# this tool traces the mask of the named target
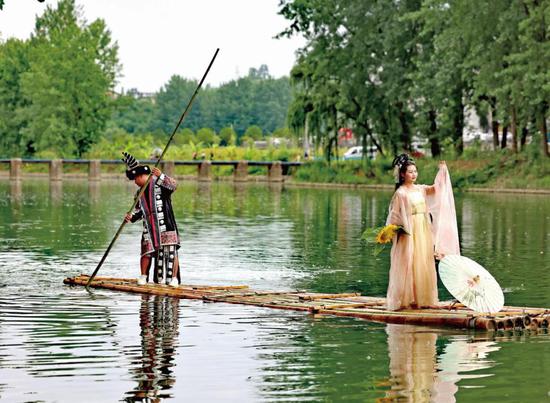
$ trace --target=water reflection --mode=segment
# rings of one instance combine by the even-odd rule
[[[438,357],[437,364],[437,373],[434,391],[434,401],[452,402],[456,401],[455,395],[459,389],[458,382],[462,380],[480,378],[492,376],[492,373],[484,373],[474,372],[486,369],[490,369],[496,365],[496,361],[491,358],[490,353],[501,350],[495,341],[473,340],[467,340],[462,336],[457,336],[451,339],[444,349],[443,353]]]
[[[390,360],[389,366],[390,374],[387,384],[390,388],[385,397],[378,401],[423,402],[435,401],[440,402],[456,402],[455,395],[459,388],[457,383],[463,379],[470,379],[489,376],[491,374],[465,374],[465,373],[494,367],[495,362],[489,359],[489,353],[500,350],[495,341],[475,341],[467,340],[463,335],[441,340],[445,345],[441,353],[437,355],[438,333],[417,326],[388,324],[385,329],[388,336],[388,348]]]
[[[96,181],[89,181],[88,184],[88,193],[90,201],[90,203],[95,204],[100,200],[101,195],[100,190],[101,190],[101,186],[100,182]]]
[[[55,207],[60,207],[62,206],[63,198],[63,182],[61,181],[50,181],[50,195],[51,205]]]
[[[22,198],[22,181],[20,180],[11,180],[10,183],[10,196],[11,200],[14,205],[20,205]]]
[[[132,374],[138,385],[133,390],[126,393],[125,402],[158,402],[163,399],[172,397],[171,391],[176,380],[174,369],[175,351],[177,347],[179,319],[179,299],[160,296],[142,295],[139,317],[140,317],[141,356],[132,361]]]

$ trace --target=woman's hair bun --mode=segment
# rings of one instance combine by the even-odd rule
[[[405,164],[409,162],[414,163],[414,159],[410,158],[408,154],[403,153],[394,158],[393,162],[392,163],[392,167],[399,166],[400,169],[404,164]]]

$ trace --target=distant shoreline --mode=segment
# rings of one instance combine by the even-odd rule
[[[355,184],[315,182],[303,182],[294,180],[291,176],[286,177],[284,181],[280,182],[269,182],[266,175],[249,175],[247,181],[235,183],[242,184],[254,184],[263,183],[273,185],[279,184],[289,187],[302,188],[335,189],[355,189],[374,190],[393,191],[394,186],[387,184]],[[480,193],[498,193],[527,194],[550,195],[550,189],[509,188],[473,187],[460,188],[459,192]],[[63,180],[84,180],[88,178],[88,174],[80,173],[67,173],[63,175]],[[109,181],[109,180],[126,181],[125,175],[112,173],[102,173],[102,180]],[[22,179],[49,179],[49,173],[23,173]],[[197,175],[175,175],[176,180],[194,182],[199,182]],[[201,183],[224,182],[233,182],[233,176],[213,176],[211,182],[201,182]],[[0,171],[0,180],[9,180],[9,171]]]

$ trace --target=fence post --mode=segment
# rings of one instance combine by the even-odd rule
[[[62,160],[60,159],[55,159],[50,161],[49,172],[51,182],[52,181],[58,181],[62,180],[63,169]]]
[[[13,158],[11,159],[10,160],[10,180],[12,180],[17,181],[21,179],[22,163],[22,159],[20,158]]]
[[[275,161],[274,163],[269,166],[268,175],[268,181],[271,182],[281,182],[283,181],[282,170],[281,162],[279,161]]]
[[[248,180],[248,161],[239,161],[236,166],[234,173],[234,181],[240,182],[244,182]]]
[[[161,162],[161,168],[162,172],[168,176],[173,177],[174,177],[175,171],[175,162],[173,161],[165,161]]]
[[[89,181],[100,181],[101,179],[101,161],[99,160],[90,160],[89,163]]]
[[[211,181],[211,162],[209,161],[202,161],[199,166],[198,169],[198,180],[201,181]]]

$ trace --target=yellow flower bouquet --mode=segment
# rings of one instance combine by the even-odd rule
[[[390,243],[395,235],[399,235],[401,233],[408,234],[408,233],[403,226],[392,224],[391,224],[381,227],[370,228],[366,229],[362,235],[362,239],[366,241],[368,245],[374,245],[373,254],[375,257],[379,254],[385,249],[386,245]]]

